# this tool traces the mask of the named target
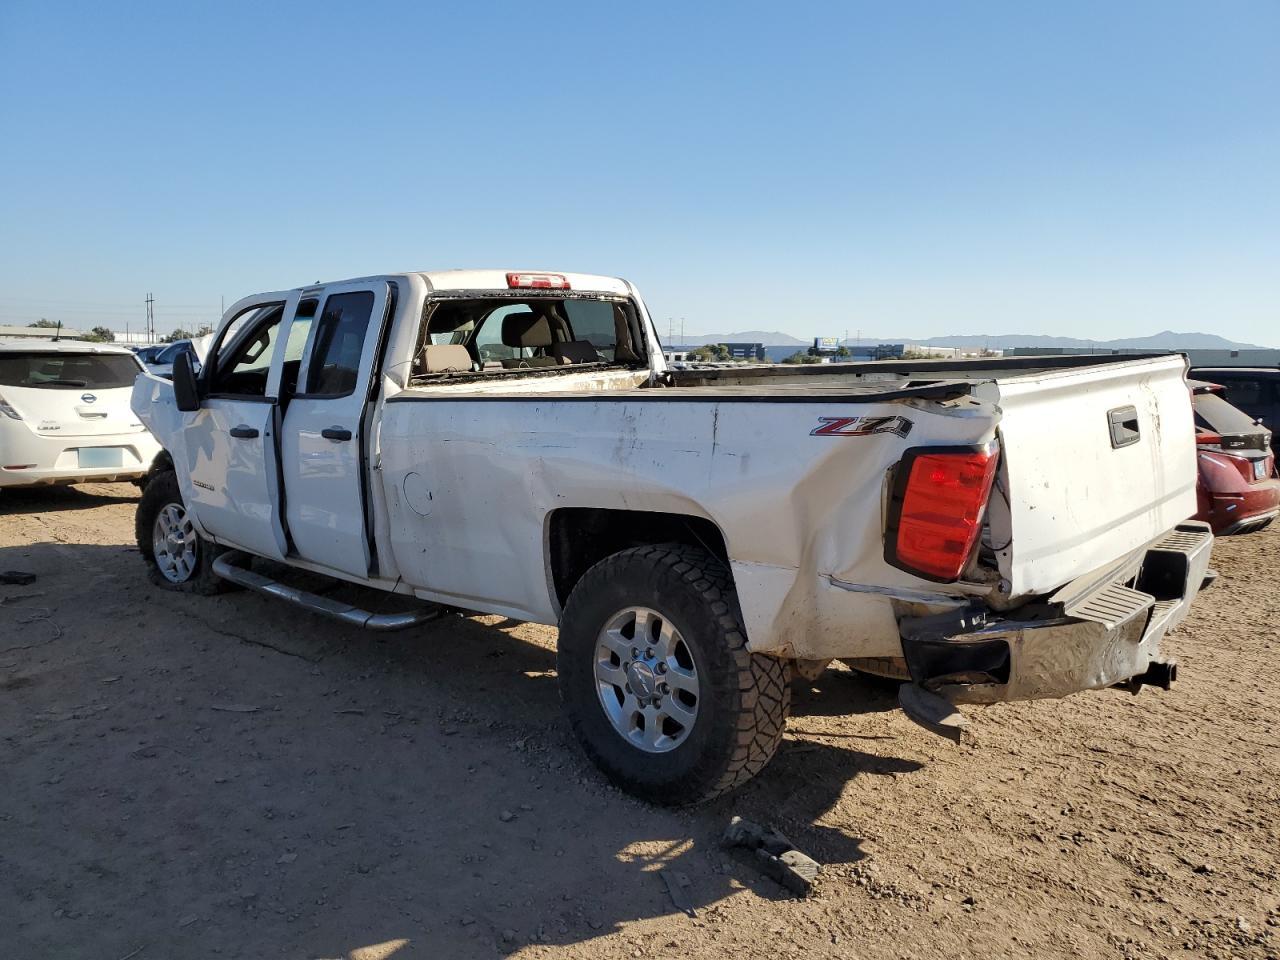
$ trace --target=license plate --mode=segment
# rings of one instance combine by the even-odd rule
[[[118,447],[105,447],[95,448],[78,448],[78,460],[80,469],[117,468],[123,466],[123,449]]]
[[[1253,474],[1254,480],[1266,479],[1266,469],[1267,461],[1264,459],[1253,462]]]

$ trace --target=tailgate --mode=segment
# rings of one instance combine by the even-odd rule
[[[1002,572],[1014,596],[1051,591],[1078,577],[1106,567],[1162,535],[1196,512],[1196,455],[1193,419],[1183,357],[1177,355],[1120,362],[1104,361],[1098,365],[997,380],[1002,460],[999,488],[991,495],[991,534]]]
[[[22,413],[32,431],[41,436],[57,437],[87,437],[110,436],[143,432],[144,428],[130,408],[131,386],[104,389],[82,388],[31,388],[4,386],[0,392]]]

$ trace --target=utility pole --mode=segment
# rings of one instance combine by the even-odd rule
[[[154,296],[149,292],[145,301],[146,307],[146,327],[148,339],[151,343],[155,343],[154,311],[153,309],[154,301]]]
[[[681,317],[680,320],[680,339],[682,348],[685,344],[685,318]]]

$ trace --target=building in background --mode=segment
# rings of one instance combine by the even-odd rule
[[[26,339],[51,340],[56,337],[67,339],[78,339],[84,335],[82,331],[66,327],[28,326],[0,326],[0,339]]]
[[[1154,353],[1181,353],[1187,356],[1191,366],[1221,367],[1226,366],[1255,367],[1280,367],[1280,349],[1203,349],[1169,350],[1146,350],[1134,348],[1084,350],[1073,348],[1051,347],[1021,347],[1005,350],[1005,356],[1029,357],[1040,356],[1057,356],[1087,354],[1110,355],[1146,355]]]
[[[730,356],[734,359],[763,361],[767,359],[764,343],[725,343],[724,346],[728,349]]]
[[[906,343],[888,344],[844,344],[851,360],[863,361],[889,359],[899,359],[903,357],[907,347]]]

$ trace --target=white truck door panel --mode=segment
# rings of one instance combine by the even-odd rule
[[[187,474],[190,479],[190,499],[202,527],[219,540],[266,557],[284,559],[285,543],[276,497],[277,469],[274,440],[274,402],[214,398],[206,400],[199,411],[194,412],[184,431]]]
[[[222,327],[201,379],[207,392],[198,411],[187,414],[183,434],[190,501],[201,527],[217,540],[269,558],[284,559],[287,547],[279,506],[276,420],[281,337],[288,332],[282,318],[291,315],[298,296],[292,293],[265,295],[238,302],[229,311],[232,319]]]
[[[329,286],[309,338],[299,375],[298,390],[286,410],[281,442],[287,525],[297,554],[302,558],[361,577],[369,574],[370,554],[367,533],[363,418],[380,335],[387,311],[390,285],[383,282]]]

